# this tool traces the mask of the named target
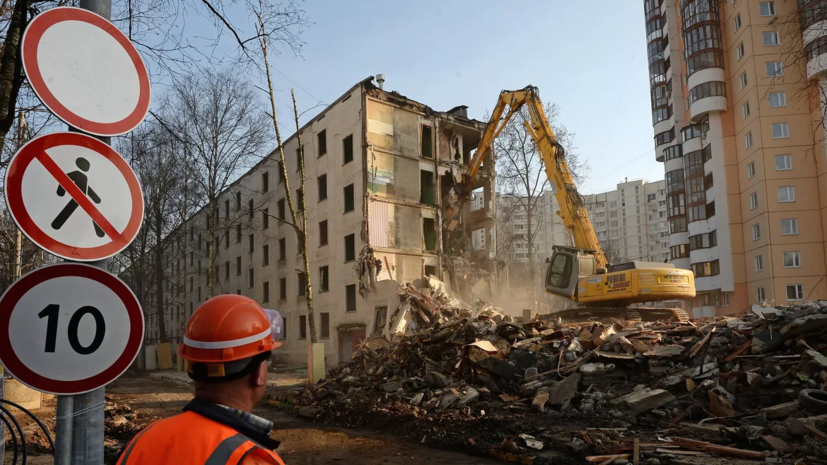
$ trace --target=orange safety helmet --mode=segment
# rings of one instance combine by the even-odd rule
[[[189,319],[183,341],[179,348],[179,354],[187,363],[187,371],[193,379],[207,381],[216,381],[240,378],[259,366],[260,362],[268,358],[272,350],[279,348],[282,344],[273,340],[271,324],[264,310],[253,300],[247,297],[229,294],[214,297],[202,303]]]

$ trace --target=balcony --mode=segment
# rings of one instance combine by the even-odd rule
[[[689,93],[690,111],[690,118],[692,122],[699,122],[709,113],[715,111],[727,111],[726,84],[722,81],[703,82],[703,83],[691,88]]]
[[[827,36],[820,37],[808,43],[805,47],[805,51],[807,58],[807,71],[808,79],[821,78],[827,70]],[[827,27],[827,22],[825,22],[825,27]]]

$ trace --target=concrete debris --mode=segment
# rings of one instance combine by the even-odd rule
[[[690,463],[689,458],[713,462],[725,458],[754,459],[768,455],[790,462],[809,456],[827,460],[827,450],[816,446],[827,430],[827,414],[823,419],[799,405],[799,391],[827,389],[827,301],[788,307],[755,307],[738,317],[724,316],[688,321],[587,321],[569,324],[552,317],[535,316],[526,322],[480,300],[470,305],[453,295],[447,286],[430,276],[419,289],[410,284],[400,288],[400,302],[378,344],[369,338],[353,353],[351,362],[332,369],[324,384],[303,390],[272,392],[272,398],[296,404],[298,414],[331,424],[386,429],[388,424],[405,424],[403,434],[416,441],[446,447],[476,447],[483,453],[529,464],[542,455],[564,451],[582,460],[593,458],[640,463]],[[640,445],[631,453],[635,437]]]

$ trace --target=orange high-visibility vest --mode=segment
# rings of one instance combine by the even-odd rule
[[[178,415],[151,423],[128,443],[117,463],[119,465],[254,465],[285,465],[276,453],[263,447],[234,429],[190,411]]]

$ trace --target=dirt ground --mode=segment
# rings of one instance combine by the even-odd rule
[[[363,465],[442,464],[459,464],[480,465],[500,463],[492,460],[473,457],[460,453],[431,449],[400,441],[376,433],[331,427],[305,422],[273,407],[261,406],[253,412],[274,422],[275,426],[272,436],[282,442],[277,451],[287,465],[318,465],[350,463],[357,462]],[[118,404],[129,404],[137,415],[135,429],[157,419],[177,414],[192,397],[191,388],[184,384],[145,377],[125,377],[106,387],[107,398]],[[107,434],[107,443],[112,447],[126,443],[136,431],[128,430]],[[53,463],[51,455],[43,451],[29,457],[28,465],[44,465]],[[34,412],[42,419],[54,422],[54,407]],[[6,453],[6,463],[11,463],[11,450]]]

